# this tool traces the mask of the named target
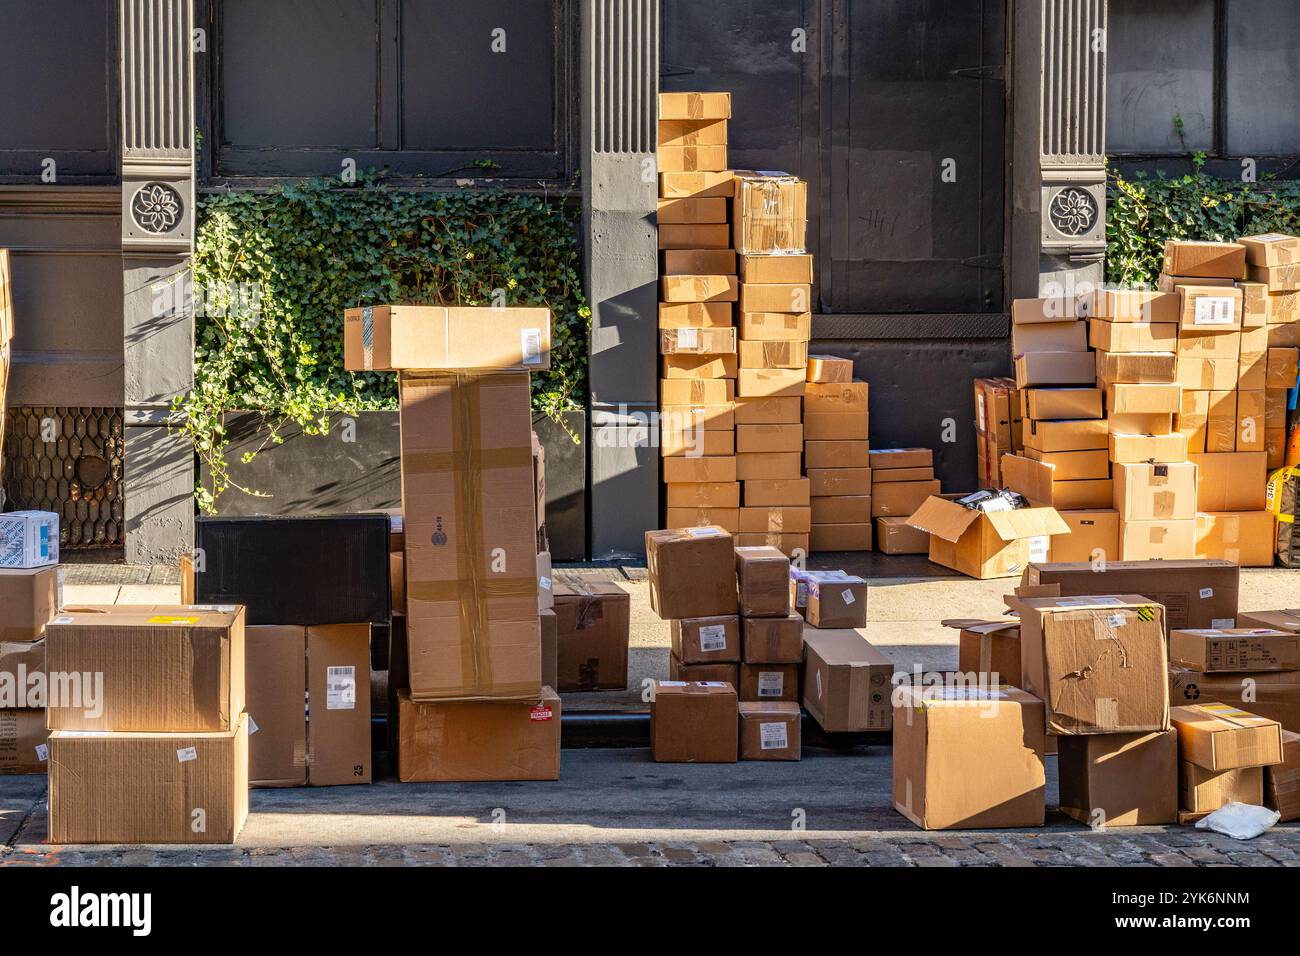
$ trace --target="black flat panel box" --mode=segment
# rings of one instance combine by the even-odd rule
[[[200,518],[195,521],[194,602],[200,604],[245,604],[247,625],[285,624],[301,626],[360,623],[386,623],[391,619],[389,517],[383,513],[328,516]]]

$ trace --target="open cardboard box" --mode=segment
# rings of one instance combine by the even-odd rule
[[[1048,552],[1051,535],[1069,533],[1070,528],[1053,507],[1033,507],[1001,512],[984,512],[967,508],[943,497],[932,496],[924,502],[908,521],[908,525],[930,533],[929,560],[976,578],[987,579],[1018,575],[1031,561],[1043,561]]]

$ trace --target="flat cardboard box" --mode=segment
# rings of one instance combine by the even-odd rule
[[[55,614],[61,602],[61,572],[57,565],[31,569],[0,568],[0,608],[4,608],[0,620],[0,642],[30,642],[40,639],[46,625]]]
[[[799,760],[801,752],[801,713],[797,703],[782,701],[743,701],[738,704],[739,728],[739,756],[741,760]]]
[[[1119,554],[1119,539],[1120,513],[1113,509],[1086,509],[1082,510],[1058,510],[1059,515],[1070,528],[1069,534],[1052,536],[1049,547],[1049,559],[1053,561],[1080,561],[1107,560]]]
[[[1265,805],[1281,813],[1280,822],[1289,822],[1300,818],[1300,734],[1283,730],[1283,763],[1264,768],[1264,791]]]
[[[658,313],[658,328],[663,329],[694,328],[719,328],[732,326],[734,308],[730,302],[694,302],[690,303],[660,303]],[[690,254],[712,253],[717,250],[692,250]],[[665,251],[664,256],[674,253]]]
[[[929,537],[928,533],[912,527],[908,523],[910,516],[887,516],[874,519],[875,523],[874,538],[877,549],[883,554],[928,554],[929,546]]]
[[[1017,685],[1021,679],[1019,623],[1013,620],[995,621],[963,621],[959,631],[959,657],[958,670],[964,675],[983,676],[988,683]],[[953,622],[945,621],[945,625],[953,627]]]
[[[720,171],[727,169],[727,147],[723,145],[702,145],[682,146],[660,145],[656,152],[656,166],[660,172]]]
[[[0,709],[0,776],[20,774],[46,774],[48,761],[48,735],[44,709]]]
[[[851,551],[871,551],[873,545],[872,526],[870,520],[860,522],[812,523],[810,540],[812,552]],[[813,499],[817,500],[832,500],[830,499]]]
[[[801,477],[801,456],[797,453],[747,453],[736,457],[736,477],[743,481],[762,479],[795,479]]]
[[[1119,559],[1128,561],[1133,560],[1159,559],[1166,560],[1190,559],[1195,558],[1196,520],[1189,519],[1131,520],[1121,517],[1120,530]]]
[[[1300,237],[1275,232],[1246,237],[1239,237],[1237,241],[1246,248],[1246,264],[1260,266],[1271,266],[1284,265],[1300,262]]]
[[[853,360],[827,355],[809,355],[808,360],[807,379],[810,383],[827,384],[846,384],[853,381]]]
[[[539,621],[541,645],[543,686],[554,688],[558,681],[558,618],[552,607],[539,612]]]
[[[727,199],[718,197],[707,198],[688,197],[684,198],[662,198],[657,201],[657,220],[660,224],[679,223],[727,223]]]
[[[1262,511],[1267,507],[1265,496],[1267,472],[1267,452],[1240,452],[1228,454],[1200,454],[1188,456],[1198,468],[1197,511],[1204,512]]]
[[[786,617],[790,612],[788,585],[790,560],[774,547],[735,547],[735,566],[740,614],[745,617]]]
[[[1114,508],[1127,520],[1194,519],[1197,512],[1197,465],[1189,462],[1176,462],[1167,464],[1133,463],[1116,463],[1113,470]]]
[[[371,676],[370,624],[346,624],[342,625],[318,625],[307,628],[308,782],[314,786],[370,783],[372,778],[371,753]]]
[[[1079,598],[1043,597],[1014,599],[1013,610],[1020,612],[1022,677],[1027,691],[1046,701],[1047,730],[1061,735],[1134,733],[1166,730],[1169,725],[1169,699],[1164,608],[1136,594]],[[1087,681],[1079,681],[1078,674],[1088,673]]]
[[[1150,384],[1173,383],[1177,381],[1178,357],[1173,351],[1166,351],[1139,353],[1113,353],[1099,350],[1095,354],[1095,371],[1097,384],[1104,386],[1121,383]]]
[[[773,507],[764,507],[742,506],[739,517],[739,528],[742,533],[792,533],[807,534],[811,524],[811,511],[809,507],[795,506]]]
[[[737,377],[736,394],[742,397],[802,396],[805,391],[804,371],[800,369],[784,369],[780,368],[762,369],[747,369],[740,369]]]
[[[1015,358],[1015,379],[1017,387],[1064,385],[1078,385],[1093,386],[1096,381],[1095,361],[1087,351],[1071,351],[1067,352],[1035,352],[1022,354]]]
[[[804,672],[802,704],[821,728],[828,733],[890,730],[893,714],[891,702],[893,665],[887,657],[867,641],[864,628],[820,629],[809,626],[804,629]]]
[[[799,698],[799,663],[748,663],[742,662],[739,666],[739,682],[736,688],[739,701],[780,701],[797,702]]]
[[[630,616],[630,595],[615,582],[584,578],[571,578],[555,583],[555,611],[557,618],[557,692],[627,689]]]
[[[709,354],[679,354],[661,355],[661,370],[664,380],[687,379],[733,379],[737,377],[738,361],[737,355],[733,353]]]
[[[687,664],[738,663],[741,658],[741,619],[734,614],[699,618],[675,619],[670,622],[671,653],[680,661]]]
[[[715,763],[733,763],[737,761],[738,743],[738,702],[736,690],[731,684],[717,682],[655,681],[652,686],[651,709],[651,757],[658,762]]]
[[[1209,701],[1241,706],[1251,713],[1277,721],[1285,729],[1300,733],[1300,672],[1264,672],[1224,674],[1207,674],[1172,666],[1169,673],[1171,700],[1177,704],[1195,704]]]
[[[1240,372],[1239,361],[1235,358],[1199,358],[1189,357],[1179,357],[1177,365],[1177,381],[1186,389],[1209,390],[1231,390],[1237,387]]]
[[[1032,560],[1041,560],[1047,556],[1051,535],[1069,533],[1069,527],[1052,507],[1034,507],[1010,511],[985,513],[935,495],[928,498],[909,519],[909,525],[930,533],[929,560],[970,576],[983,579],[1011,576],[1020,573]]]
[[[1176,432],[1165,435],[1118,434],[1114,433],[1109,434],[1110,460],[1115,463],[1139,463],[1143,462],[1166,463],[1184,462],[1188,460],[1187,448],[1188,440],[1186,435]]]
[[[869,495],[839,496],[816,497],[811,499],[811,517],[814,525],[871,524],[871,499]]]
[[[1113,735],[1062,736],[1058,738],[1058,770],[1060,786],[1060,810],[1068,816],[1095,828],[1168,824],[1176,821],[1179,801],[1178,752],[1177,734],[1172,728],[1164,731]]]
[[[113,732],[109,735],[57,729],[49,737],[49,842],[56,844],[232,844],[236,839],[248,814],[248,718],[241,714],[233,729],[204,733]]]
[[[896,810],[920,827],[927,830],[1040,826],[1045,822],[1045,789],[1043,703],[1024,691],[1011,687],[983,690],[904,686],[899,689],[893,724],[893,801]]]
[[[811,284],[813,280],[813,263],[811,254],[742,254],[738,256],[739,273],[743,282],[756,284],[795,283]]]
[[[1272,567],[1274,563],[1274,540],[1275,520],[1273,514],[1267,511],[1240,511],[1212,513],[1198,512],[1196,534],[1196,558],[1218,558],[1232,561],[1242,567]]]
[[[865,496],[870,497],[873,489],[873,471],[868,468],[808,468],[807,473],[810,483],[810,492],[813,497]],[[928,486],[938,482],[922,482]]]
[[[667,223],[658,226],[658,246],[659,250],[680,249],[730,249],[729,225],[723,223],[706,223],[702,224],[680,223]],[[702,147],[693,149],[716,149],[716,147]]]
[[[1241,328],[1243,305],[1243,295],[1241,289],[1213,286],[1182,285],[1178,290],[1180,298],[1180,330],[1222,331],[1237,330]]]
[[[94,679],[96,701],[93,705],[85,688],[77,700],[48,701],[48,724],[51,730],[162,733],[200,733],[233,731],[245,709],[245,662],[244,607],[208,608],[193,606],[123,606],[66,608],[46,626],[46,662],[49,673],[82,675],[83,682]]]
[[[783,617],[748,617],[741,620],[742,644],[742,662],[747,663],[788,663],[797,664],[802,661],[803,630],[804,620],[799,613],[792,611]]]
[[[723,456],[697,457],[665,457],[661,463],[664,483],[730,483],[738,480],[738,466],[736,456]]]
[[[785,312],[759,311],[741,311],[739,321],[740,337],[746,340],[784,340],[809,341],[811,332],[811,313],[807,311],[798,314]]]
[[[801,452],[803,445],[803,426],[799,424],[742,424],[736,426],[735,439],[735,448],[738,453],[788,452]]]
[[[669,120],[706,120],[729,119],[731,115],[731,94],[727,92],[678,92],[678,93],[658,93],[658,111],[657,116],[660,123]]]
[[[911,516],[929,499],[939,495],[941,490],[940,481],[936,479],[927,481],[891,482],[873,484],[871,491],[872,501],[872,517]]]
[[[1244,627],[1227,629],[1184,629],[1171,631],[1169,641],[1170,660],[1173,665],[1206,673],[1225,673],[1300,670],[1300,634],[1263,628]]]
[[[1119,323],[1097,320],[1089,323],[1088,346],[1110,353],[1140,353],[1170,351],[1174,350],[1178,342],[1177,326],[1171,323],[1148,324],[1144,323]]]
[[[802,399],[797,396],[776,396],[772,397],[754,397],[742,398],[734,403],[735,424],[778,424],[783,423],[796,424],[801,422]]]
[[[666,198],[675,197],[696,197],[703,198],[717,196],[730,198],[734,193],[734,178],[729,170],[716,171],[659,172],[659,195]]]
[[[1282,727],[1278,722],[1221,702],[1206,702],[1170,708],[1170,721],[1178,732],[1182,759],[1210,771],[1222,771],[1245,767],[1258,767],[1282,763]]]
[[[730,353],[736,351],[736,332],[734,328],[695,328],[684,327],[672,329],[660,329],[659,354],[709,354]]]
[[[732,217],[735,249],[746,254],[764,254],[805,253],[806,244],[808,184],[797,177],[784,173],[737,171]]]
[[[307,715],[304,706],[307,689],[307,639],[305,627],[293,625],[254,625],[246,628],[246,708],[258,731],[249,737],[249,781],[253,787],[300,787],[308,784]]]
[[[1181,761],[1179,767],[1179,797],[1180,809],[1190,814],[1206,814],[1234,802],[1255,806],[1262,806],[1264,798],[1264,767],[1246,767],[1215,772],[1207,770],[1187,761]]]
[[[1079,451],[1107,448],[1108,431],[1105,419],[1066,421],[1030,421],[1024,437],[1025,446],[1043,452]]]
[[[1087,335],[1087,323],[1071,319],[1066,321],[1012,325],[1012,354],[1017,355],[1037,351],[1086,351],[1088,346]]]
[[[445,370],[468,369],[540,371],[550,368],[551,318],[549,309],[542,307],[461,307],[384,305],[345,310],[343,334],[344,364],[347,371],[394,371],[406,369]]]
[[[805,369],[808,362],[808,342],[787,340],[773,341],[757,341],[741,340],[738,347],[740,368],[772,368]]]
[[[1102,392],[1100,388],[1076,387],[1042,388],[1023,391],[1027,406],[1027,418],[1038,421],[1072,419],[1099,419],[1103,417]]]
[[[399,380],[402,500],[406,537],[407,611],[410,689],[412,700],[536,697],[541,685],[540,635],[537,611],[535,492],[531,456],[531,400],[527,373],[468,374],[403,372]]]
[[[1024,457],[1051,466],[1056,481],[1067,481],[1108,479],[1110,475],[1109,451],[1103,449],[1057,452],[1043,452],[1030,448],[1024,450]]]
[[[1193,277],[1219,277],[1233,279],[1245,278],[1246,247],[1238,243],[1183,240],[1167,240],[1165,244],[1162,271],[1167,275]]]
[[[860,440],[809,440],[805,439],[804,454],[806,468],[862,468],[870,470],[871,464],[867,442]]]
[[[1129,561],[1108,561],[1102,569],[1089,562],[1054,563],[1034,563],[1024,571],[1021,582],[1028,587],[1051,587],[1065,598],[1099,594],[1138,594],[1165,607],[1168,628],[1211,628],[1235,626],[1239,588],[1239,569],[1233,562],[1220,560]]]
[[[672,530],[645,531],[646,557],[652,609],[663,619],[702,617],[737,614],[738,609],[734,563],[734,546],[732,535],[715,526]]]
[[[739,663],[684,664],[674,655],[670,655],[669,676],[671,680],[691,682],[716,682],[729,684],[734,688],[739,683]]]
[[[397,775],[402,782],[513,781],[558,780],[560,773],[561,700],[551,687],[543,687],[535,697],[513,700],[414,701],[406,691],[397,692]]]
[[[1099,319],[1112,322],[1157,323],[1178,321],[1180,302],[1177,293],[1168,293],[1155,290],[1127,289],[1103,289],[1080,295],[1078,302],[1079,317],[1090,320]]]
[[[661,275],[666,276],[720,275],[727,276],[736,276],[737,262],[734,250],[724,249],[701,249],[699,250],[664,250],[661,255]]]
[[[754,283],[746,282],[740,284],[739,295],[739,308],[743,314],[763,313],[802,314],[810,311],[811,303],[811,286],[804,283]]]

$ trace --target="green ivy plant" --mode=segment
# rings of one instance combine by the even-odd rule
[[[1160,271],[1166,239],[1231,241],[1238,236],[1277,231],[1300,235],[1300,181],[1265,181],[1254,183],[1217,179],[1204,172],[1205,154],[1193,155],[1193,172],[1179,177],[1138,175],[1128,180],[1112,171],[1108,174],[1107,247],[1106,281],[1119,285],[1154,287]]]
[[[221,192],[201,198],[192,277],[202,305],[196,318],[195,381],[192,392],[175,402],[179,429],[189,437],[208,474],[195,491],[199,508],[214,514],[219,496],[230,487],[257,494],[232,482],[227,466],[228,439],[222,417],[234,409],[261,412],[271,425],[268,442],[279,443],[281,429],[293,422],[308,434],[325,434],[330,412],[396,409],[396,375],[389,373],[352,373],[343,368],[342,325],[344,309],[368,304],[545,305],[552,311],[551,370],[532,375],[533,408],[558,419],[562,412],[585,407],[587,343],[591,316],[582,292],[576,212],[560,200],[498,191],[416,192],[387,187],[381,174],[365,171],[350,185],[333,178],[313,179],[260,192]]]

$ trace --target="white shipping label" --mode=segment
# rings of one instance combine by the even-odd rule
[[[1213,628],[1220,629],[1230,629],[1236,626],[1235,618],[1224,618],[1220,619],[1212,619],[1211,623]]]
[[[1208,599],[1214,596],[1214,592],[1212,588],[1203,588],[1199,590],[1199,597],[1202,599]]]
[[[196,748],[192,747],[187,747],[176,750],[178,762],[182,763],[197,760],[197,753]]]
[[[787,726],[783,721],[774,723],[760,723],[760,750],[767,750],[784,749],[788,747],[788,737]]]
[[[774,697],[779,698],[783,693],[783,672],[777,671],[775,672],[760,672],[758,676],[758,694],[760,698]]]
[[[680,349],[693,349],[698,347],[699,343],[699,330],[694,328],[681,328],[677,330],[677,347]]]
[[[844,589],[842,592],[842,597],[846,605],[851,605],[855,603],[855,598],[851,589]]]
[[[58,625],[63,625],[72,624],[75,619],[73,616],[67,615],[61,615],[52,619],[51,623]]]
[[[724,651],[727,645],[725,624],[702,626],[699,631],[699,639],[701,652],[711,652]]]
[[[1115,628],[1125,626],[1126,620],[1123,614],[1112,614],[1107,617],[1107,622],[1110,627]]]
[[[357,696],[356,685],[355,666],[332,666],[327,668],[327,710],[348,710],[355,709]]]
[[[1032,563],[1046,562],[1048,559],[1050,540],[1050,536],[1042,535],[1029,538],[1029,556]]]
[[[1233,325],[1235,320],[1235,299],[1231,297],[1219,296],[1206,296],[1196,299],[1193,324],[1197,326],[1214,325]]]
[[[520,330],[520,342],[522,358],[522,364],[529,365],[540,365],[542,361],[541,329],[535,328],[526,328]]]
[[[545,591],[552,591],[552,579],[548,576],[542,575],[544,576],[539,577],[539,587]]]
[[[686,529],[687,534],[692,537],[711,537],[720,536],[723,532],[718,529],[711,527],[698,527]]]
[[[38,761],[43,763],[48,761],[48,744],[40,744],[35,747],[35,751]]]

